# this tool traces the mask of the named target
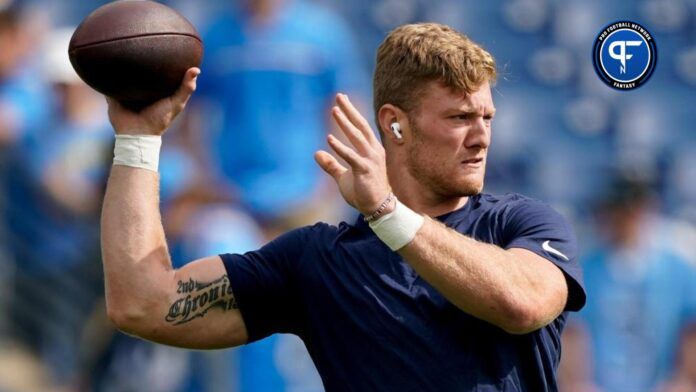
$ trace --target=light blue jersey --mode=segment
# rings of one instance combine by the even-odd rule
[[[303,203],[315,191],[322,174],[313,159],[313,153],[324,145],[329,122],[329,108],[336,92],[361,93],[369,89],[357,53],[356,45],[345,23],[335,15],[320,7],[303,1],[288,1],[267,24],[253,25],[244,11],[231,9],[211,24],[204,35],[205,53],[197,98],[206,100],[215,110],[209,111],[207,121],[212,124],[207,134],[216,168],[223,177],[234,185],[244,202],[254,213],[273,218]]]
[[[651,391],[671,375],[680,333],[687,323],[696,321],[696,270],[684,260],[659,247],[644,247],[630,252],[602,249],[590,255],[584,264],[586,291],[593,293],[588,298],[586,307],[579,315],[585,322],[592,341],[591,356],[594,366],[595,382],[606,391]]]

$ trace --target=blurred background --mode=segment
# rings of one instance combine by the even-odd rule
[[[206,255],[255,249],[284,230],[322,220],[335,223],[354,215],[338,195],[332,181],[317,168],[312,157],[332,128],[328,113],[335,92],[346,92],[371,119],[371,76],[376,48],[388,31],[401,24],[422,21],[445,22],[468,35],[496,56],[501,76],[493,92],[497,109],[485,191],[489,193],[519,192],[549,202],[573,222],[578,235],[589,295],[587,307],[568,321],[559,376],[563,391],[696,391],[696,0],[563,1],[557,0],[236,0],[164,1],[187,16],[202,33],[206,52],[198,89],[188,109],[166,136],[161,159],[162,213],[175,266]],[[99,243],[99,210],[114,144],[103,98],[84,85],[73,72],[67,57],[68,40],[78,22],[106,0],[0,0],[0,391],[322,391],[322,385],[299,339],[281,334],[242,348],[205,352],[181,350],[152,344],[116,332],[105,317]],[[648,84],[634,91],[614,91],[600,82],[591,64],[591,50],[595,36],[607,23],[627,19],[640,23],[653,34],[659,53],[657,68]]]

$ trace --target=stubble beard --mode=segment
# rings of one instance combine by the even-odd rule
[[[479,181],[474,181],[463,179],[454,179],[447,170],[447,166],[442,162],[437,162],[435,151],[428,151],[426,144],[421,137],[422,133],[420,129],[415,125],[415,121],[410,120],[413,137],[413,143],[408,152],[407,159],[408,171],[413,178],[427,189],[444,198],[465,197],[473,196],[478,194],[482,191],[483,185],[483,179]]]

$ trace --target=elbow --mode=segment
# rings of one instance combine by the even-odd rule
[[[515,335],[524,335],[535,331],[549,324],[555,318],[548,315],[540,304],[518,304],[509,307],[505,313],[505,317],[499,325],[507,333]]]
[[[107,301],[106,308],[107,317],[115,328],[125,333],[133,335],[138,335],[137,331],[142,329],[142,326],[145,321],[145,312],[141,311],[137,305],[118,303],[114,303],[114,301]]]

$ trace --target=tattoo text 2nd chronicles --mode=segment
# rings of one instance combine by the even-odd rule
[[[238,309],[227,274],[209,283],[203,283],[190,279],[186,282],[180,281],[178,283],[177,293],[186,295],[178,299],[171,305],[165,319],[169,323],[176,325],[180,325],[200,317],[204,317],[208,311],[214,308],[219,308],[225,311],[232,309]]]

